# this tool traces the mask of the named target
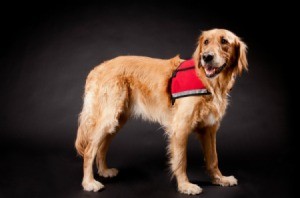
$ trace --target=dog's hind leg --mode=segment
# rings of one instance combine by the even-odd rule
[[[104,187],[103,185],[94,179],[92,167],[93,167],[93,162],[98,150],[98,163],[97,163],[99,171],[104,175],[108,177],[112,177],[118,174],[118,169],[108,169],[106,165],[105,159],[107,150],[108,150],[108,146],[115,133],[117,126],[118,128],[118,123],[114,122],[107,121],[112,119],[108,114],[106,121],[100,119],[99,126],[95,130],[94,134],[87,146],[85,150],[84,159],[84,176],[82,184],[85,190],[90,191],[97,191]]]
[[[118,174],[118,170],[115,168],[108,168],[107,166],[106,159],[106,155],[110,144],[112,140],[115,135],[115,133],[107,135],[103,142],[99,147],[96,158],[96,164],[98,169],[98,173],[100,176],[107,177],[113,177],[117,175]]]
[[[126,87],[126,83],[120,81],[116,81],[112,88],[111,87],[110,92],[106,101],[108,101],[104,108],[107,113],[102,117],[106,120],[104,122],[111,126],[106,131],[107,135],[99,146],[97,153],[96,159],[96,163],[98,170],[98,175],[105,177],[113,177],[118,174],[118,170],[115,168],[108,168],[106,161],[106,157],[109,146],[112,140],[116,134],[126,122],[128,118],[129,114],[127,110],[128,106],[128,92]]]
[[[118,170],[115,168],[108,168],[106,160],[107,153],[109,148],[109,146],[112,140],[115,136],[116,134],[122,127],[126,122],[127,120],[127,116],[123,115],[119,119],[119,124],[117,127],[115,132],[110,134],[106,136],[103,142],[99,147],[96,157],[96,164],[98,169],[98,173],[100,176],[107,177],[113,177],[117,175],[118,174]]]
[[[98,116],[94,119],[96,123],[95,122],[95,126],[87,138],[88,143],[85,149],[84,154],[84,175],[82,184],[85,190],[90,191],[97,191],[105,186],[94,179],[92,167],[93,167],[93,162],[98,150],[98,164],[98,168],[104,172],[99,171],[108,175],[106,176],[113,176],[117,174],[117,169],[107,169],[105,161],[105,157],[108,147],[109,143],[116,132],[120,127],[120,120],[127,106],[128,97],[128,93],[127,88],[124,81],[117,79],[112,78],[103,85],[101,86],[101,90],[99,94],[99,97],[93,98],[93,101],[100,104]]]
[[[101,143],[104,139],[106,134],[100,132],[97,138],[98,139],[95,139],[89,140],[87,145],[85,148],[83,158],[84,158],[84,162],[83,167],[84,175],[82,183],[84,190],[89,191],[93,191],[95,192],[99,190],[104,187],[101,183],[95,180],[93,174],[93,163],[98,147],[99,143]]]

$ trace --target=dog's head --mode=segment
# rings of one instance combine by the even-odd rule
[[[247,47],[245,43],[241,41],[241,39],[231,32],[227,30],[223,29],[213,29],[211,30],[202,32],[200,36],[198,41],[198,45],[194,54],[194,59],[196,63],[199,68],[203,67],[206,77],[211,78],[215,77],[227,68],[231,68],[234,73],[241,74],[243,70],[247,70],[247,65],[248,65],[246,57]]]

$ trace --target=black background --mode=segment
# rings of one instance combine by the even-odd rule
[[[108,154],[108,164],[121,170],[117,178],[105,179],[95,176],[107,187],[102,192],[94,193],[84,192],[81,187],[82,171],[82,160],[76,153],[74,147],[77,125],[77,118],[82,106],[82,96],[86,76],[93,67],[105,60],[121,55],[140,55],[161,58],[169,58],[179,54],[184,58],[190,57],[194,51],[197,38],[203,29],[224,28],[231,30],[243,39],[249,47],[249,71],[239,78],[231,94],[231,102],[218,134],[218,150],[220,167],[224,175],[235,175],[239,181],[239,186],[227,188],[211,185],[203,167],[203,156],[199,145],[193,134],[189,140],[188,153],[188,174],[192,182],[199,184],[205,191],[197,197],[290,197],[293,191],[292,181],[295,165],[293,160],[295,145],[295,139],[292,128],[297,121],[292,115],[296,99],[292,84],[296,81],[291,46],[294,34],[290,25],[295,14],[287,2],[264,6],[255,2],[243,2],[237,3],[209,1],[185,1],[181,3],[152,1],[141,3],[133,1],[104,3],[94,2],[86,3],[73,1],[56,3],[47,0],[33,6],[28,3],[12,3],[1,6],[1,40],[0,57],[1,85],[0,138],[1,142],[0,175],[0,197],[188,197],[177,192],[175,180],[170,180],[167,163],[166,150],[166,138],[158,125],[136,120],[129,121],[116,137],[112,144]]]

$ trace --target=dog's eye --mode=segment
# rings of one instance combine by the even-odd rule
[[[224,38],[221,38],[221,44],[227,44],[228,42],[229,41]]]
[[[204,43],[206,46],[209,42],[207,38],[204,42]]]

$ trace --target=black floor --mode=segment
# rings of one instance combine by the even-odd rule
[[[0,172],[1,176],[0,183],[0,197],[120,197],[190,197],[176,192],[176,184],[174,180],[171,180],[167,165],[167,158],[165,154],[165,140],[161,133],[156,131],[151,131],[141,132],[141,141],[137,142],[123,142],[125,136],[130,132],[122,131],[112,144],[108,157],[108,164],[119,169],[119,175],[111,179],[106,179],[96,176],[95,178],[100,181],[105,185],[105,189],[100,192],[87,192],[83,191],[81,186],[82,172],[82,159],[77,156],[74,149],[52,146],[41,145],[37,143],[23,142],[18,139],[7,140],[5,150],[2,154],[0,160],[1,167]],[[262,158],[240,153],[237,157],[221,151],[219,151],[220,167],[224,175],[233,175],[239,180],[239,185],[234,187],[224,187],[216,186],[211,184],[203,166],[202,154],[198,143],[193,136],[191,136],[188,151],[188,174],[191,181],[201,186],[204,190],[202,194],[194,197],[201,197],[205,198],[214,197],[285,197],[291,197],[292,187],[292,166],[285,162],[279,152],[277,157],[271,156]]]

